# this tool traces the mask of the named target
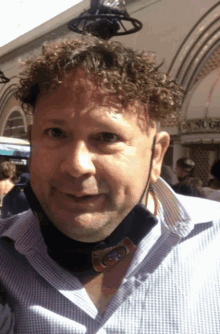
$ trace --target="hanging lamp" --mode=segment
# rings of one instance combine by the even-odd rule
[[[138,20],[130,17],[126,9],[124,0],[91,0],[91,4],[90,9],[83,12],[76,18],[75,18],[68,23],[68,27],[71,31],[82,34],[86,34],[90,33],[94,36],[107,40],[114,36],[120,36],[129,34],[134,33],[138,31],[143,27],[142,23]],[[124,22],[129,22],[130,28],[127,28],[128,24]]]

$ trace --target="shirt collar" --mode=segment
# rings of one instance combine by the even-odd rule
[[[159,209],[158,218],[162,225],[163,225],[172,232],[176,234],[181,237],[185,237],[191,232],[194,227],[194,223],[191,216],[176,193],[172,189],[162,178],[159,178],[156,183],[153,184],[153,189],[158,200],[160,208]]]
[[[170,231],[182,237],[186,237],[193,229],[196,224],[207,223],[216,220],[220,213],[220,203],[215,201],[210,201],[205,198],[201,198],[192,196],[188,196],[176,194],[170,186],[160,177],[157,182],[152,186],[158,199],[162,204],[159,212],[158,217],[161,221],[161,223],[167,227]]]
[[[0,231],[0,238],[5,237],[9,238],[13,240],[15,249],[20,253],[25,255],[33,249],[36,248],[44,248],[46,251],[46,245],[45,245],[39,228],[37,225],[36,217],[35,217],[30,209],[25,212],[3,221],[3,225],[6,224],[9,226],[5,231],[1,233],[1,228]]]

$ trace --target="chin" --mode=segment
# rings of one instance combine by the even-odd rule
[[[111,220],[109,220],[109,216],[104,214],[98,213],[87,213],[67,214],[66,212],[62,214],[52,214],[47,211],[47,214],[54,225],[56,227],[64,234],[72,239],[84,242],[95,242],[100,240],[93,240],[99,238],[101,240],[105,238],[105,231],[108,230],[108,225],[110,225]]]

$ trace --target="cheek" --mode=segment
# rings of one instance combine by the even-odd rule
[[[50,151],[40,146],[40,144],[34,144],[32,147],[31,153],[30,166],[30,171],[32,179],[35,178],[42,179],[42,182],[47,176],[52,176],[54,171],[56,167],[57,158],[56,153],[53,153],[53,151]]]
[[[127,148],[124,153],[125,153],[120,159],[125,172],[125,173],[129,179],[131,178],[138,183],[143,181],[143,179],[148,172],[149,164],[149,158],[150,160],[149,154],[147,154],[146,150],[135,148],[137,149],[131,148]]]
[[[118,195],[122,194],[125,196],[129,196],[135,200],[136,200],[136,195],[139,199],[139,193],[142,191],[148,176],[148,166],[146,157],[140,157],[134,150],[130,149],[125,152],[119,156],[112,157],[105,160],[103,164],[103,169],[99,172],[106,171],[106,180],[110,188],[114,193],[114,195],[118,194]]]

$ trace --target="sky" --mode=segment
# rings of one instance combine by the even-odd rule
[[[0,7],[0,11],[1,15],[0,20],[0,47],[7,44],[11,41],[51,19],[61,13],[72,7],[83,0],[5,0],[7,1],[2,0]]]

